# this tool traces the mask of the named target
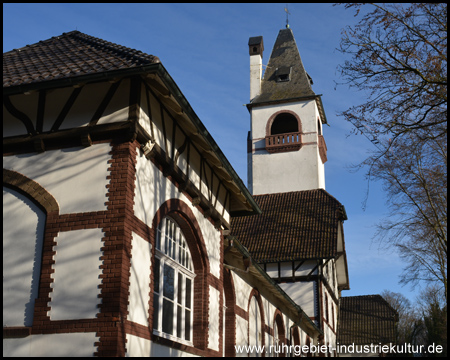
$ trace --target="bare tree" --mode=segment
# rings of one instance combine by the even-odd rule
[[[369,5],[351,4],[345,7],[356,9],[357,13],[364,12],[361,21],[354,27],[347,27],[343,32],[340,50],[352,57],[340,67],[341,75],[347,84],[367,93],[367,101],[341,113],[344,118],[355,126],[354,132],[367,136],[376,148],[360,166],[366,168],[368,179],[382,180],[388,199],[389,216],[378,225],[377,239],[396,248],[407,265],[400,281],[414,285],[421,281],[438,282],[447,295],[447,89],[447,4],[396,3],[392,4],[373,4]]]
[[[418,309],[411,304],[410,300],[400,293],[393,292],[388,290],[384,290],[381,295],[398,314],[397,335],[397,344],[402,344],[406,343],[416,345],[420,345],[425,343],[425,337],[423,319]]]
[[[447,294],[447,151],[446,141],[443,137],[430,139],[423,141],[418,141],[410,134],[397,141],[384,156],[372,164],[372,177],[383,181],[383,187],[388,197],[389,216],[378,224],[377,239],[386,245],[395,247],[407,265],[401,279],[401,283],[414,285],[421,281],[438,283],[444,290],[445,298]]]
[[[371,136],[374,142],[380,137],[387,137],[395,141],[397,137],[414,130],[419,135],[422,130],[426,130],[426,136],[441,136],[446,134],[447,126],[447,4],[430,3],[371,4],[373,10],[367,12],[356,26],[344,28],[339,51],[351,55],[351,59],[340,66],[341,75],[347,84],[369,94],[366,102],[344,111],[342,115],[355,126],[356,130]],[[345,8],[355,8],[358,14],[363,7],[359,4],[347,4]]]

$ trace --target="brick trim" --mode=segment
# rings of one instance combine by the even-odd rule
[[[298,326],[295,326],[291,328],[292,340],[292,345],[297,346],[299,346],[301,350],[301,342],[300,331]],[[294,357],[301,357],[301,355],[295,356],[294,354]]]
[[[226,305],[225,326],[225,339],[223,339],[225,348],[225,357],[235,357],[236,353],[234,345],[236,344],[236,315],[237,311],[235,290],[233,278],[230,269],[223,269],[223,289],[225,296]]]
[[[266,136],[270,136],[271,134],[271,128],[274,121],[277,116],[283,113],[286,113],[292,115],[297,119],[298,125],[298,132],[302,133],[302,126],[300,117],[294,112],[290,110],[280,110],[271,115],[266,124]]]
[[[274,330],[276,325],[278,328],[278,337],[280,341],[281,344],[287,344],[286,334],[286,330],[283,318],[283,315],[281,311],[277,308],[274,314],[273,321],[273,326]],[[281,357],[285,357],[287,355],[283,352],[280,352],[279,356]]]
[[[56,200],[48,191],[35,181],[15,171],[3,169],[3,185],[11,188],[16,190],[25,195],[34,201],[44,212],[49,213],[59,213],[59,206]]]
[[[111,159],[107,162],[111,165],[108,169],[110,182],[107,186],[107,207],[106,218],[103,222],[104,237],[102,250],[103,254],[102,276],[101,292],[99,296],[102,300],[99,309],[98,319],[104,320],[108,325],[97,329],[97,336],[99,336],[98,351],[95,355],[100,356],[125,356],[126,336],[124,324],[128,313],[129,281],[131,262],[131,244],[133,231],[142,233],[142,227],[132,228],[135,224],[134,215],[135,171],[136,167],[138,143],[136,141],[118,142],[112,141],[111,146]]]

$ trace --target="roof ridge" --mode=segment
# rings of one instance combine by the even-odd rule
[[[12,50],[3,54],[3,89],[40,83],[58,79],[65,79],[114,71],[140,67],[160,63],[159,58],[150,54],[83,33],[77,30],[73,30],[36,43],[27,45],[21,48]]]
[[[142,59],[142,57],[135,56],[140,53],[146,57],[151,57],[153,63],[155,58],[159,60],[156,56],[149,54],[143,52],[143,51],[131,48],[96,37],[86,34],[76,30],[66,34],[69,35],[73,35],[79,39],[84,40],[93,44],[97,45],[97,44],[103,48],[105,48],[117,53],[122,53],[128,56],[132,53],[132,58],[138,59]]]

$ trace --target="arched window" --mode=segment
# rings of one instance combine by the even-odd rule
[[[154,333],[160,336],[192,345],[193,317],[193,299],[194,279],[195,275],[193,271],[192,257],[185,238],[178,224],[171,217],[165,217],[160,223],[157,230],[154,271],[154,308],[153,325]]]
[[[271,116],[266,126],[266,136],[265,140],[266,144],[266,150],[270,153],[296,151],[301,148],[301,127],[300,120],[294,112],[286,110],[275,113]]]
[[[250,302],[249,307],[249,346],[253,346],[253,349],[258,349],[256,348],[262,345],[262,323],[261,319],[260,308],[256,296],[253,296]],[[254,351],[249,355],[252,357],[256,356],[257,358],[261,355],[258,351]]]
[[[275,348],[275,352],[274,356],[279,357],[283,357],[287,355],[284,352],[283,344],[287,343],[286,342],[286,336],[283,318],[281,312],[277,310],[274,321],[274,339],[273,344]]]
[[[271,129],[271,135],[291,133],[294,133],[299,131],[297,118],[293,115],[289,113],[284,113],[284,112],[277,115],[272,124]]]

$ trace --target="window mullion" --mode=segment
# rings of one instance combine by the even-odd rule
[[[186,333],[185,324],[185,312],[186,314],[185,307],[185,299],[186,293],[185,295],[186,290],[185,281],[185,276],[186,275],[182,274],[182,287],[181,292],[182,290],[181,299],[181,309],[182,313],[181,320],[182,326],[181,324],[182,334],[182,338],[185,339],[186,337],[185,331]]]
[[[174,308],[173,319],[173,328],[174,336],[177,336],[177,332],[178,304],[177,305],[178,301],[177,302],[178,296],[178,270],[175,266],[174,271],[175,269],[174,276],[174,295],[173,304]]]
[[[161,257],[159,267],[160,267],[159,271],[160,277],[158,293],[159,294],[158,299],[158,330],[162,331],[162,325],[163,299],[163,292],[164,280],[163,271],[164,261]]]

